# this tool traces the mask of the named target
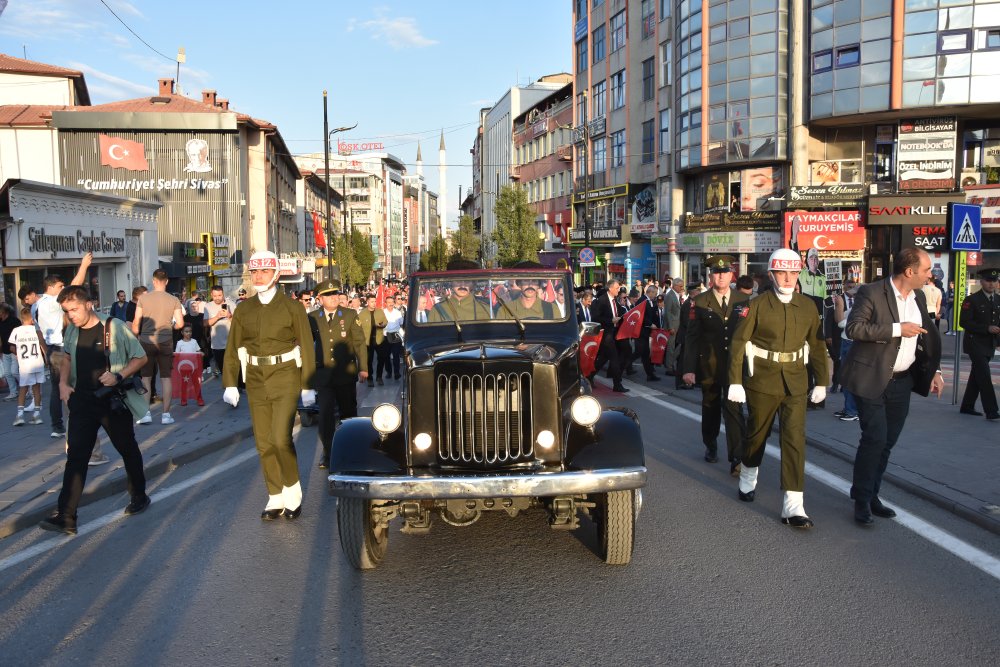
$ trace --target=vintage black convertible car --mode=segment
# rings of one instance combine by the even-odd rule
[[[340,540],[348,561],[358,569],[374,569],[386,554],[390,520],[401,517],[404,533],[429,531],[434,514],[455,527],[473,524],[485,510],[505,511],[512,517],[527,509],[544,508],[554,529],[578,528],[578,511],[589,515],[597,527],[600,555],[608,564],[629,564],[646,472],[640,429],[635,413],[626,409],[603,409],[578,369],[582,326],[578,325],[568,272],[542,269],[512,269],[420,273],[411,278],[405,341],[406,381],[400,404],[379,404],[370,418],[347,419],[335,433],[330,464],[329,491],[337,497]]]

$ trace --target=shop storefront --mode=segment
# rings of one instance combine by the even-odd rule
[[[781,234],[776,231],[716,231],[706,232],[682,233],[677,239],[677,252],[686,255],[686,271],[684,275],[686,283],[704,282],[706,274],[704,262],[709,255],[722,254],[733,255],[738,261],[738,273],[754,275],[766,271],[767,259],[772,252],[781,246]]]
[[[3,284],[4,300],[11,304],[17,303],[16,296],[21,286],[27,285],[39,292],[43,289],[42,282],[47,275],[56,274],[68,283],[78,271],[82,259],[88,251],[94,255],[85,283],[101,309],[109,308],[119,288],[129,293],[134,286],[145,284],[156,265],[157,219],[160,204],[30,181],[11,179],[0,188],[0,222],[2,230]]]
[[[205,294],[210,287],[211,266],[208,262],[208,252],[205,244],[198,243],[172,242],[173,252],[168,261],[161,259],[159,267],[166,271],[168,276],[168,284],[167,291],[186,299],[195,291]]]
[[[931,254],[933,272],[935,263],[946,276],[948,269],[948,251],[946,233],[948,202],[964,203],[967,197],[961,193],[940,193],[942,194],[870,196],[868,205],[867,230],[868,265],[866,269],[866,281],[878,280],[891,275],[891,258],[905,247],[921,246]]]

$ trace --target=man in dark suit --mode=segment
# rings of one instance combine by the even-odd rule
[[[607,362],[609,375],[613,381],[613,391],[625,393],[629,390],[621,384],[623,365],[627,360],[628,341],[616,341],[615,336],[624,311],[615,301],[620,289],[620,282],[612,277],[607,284],[607,289],[605,293],[595,298],[591,306],[591,316],[593,320],[601,324],[603,335],[595,366],[595,371],[590,380]]]
[[[671,333],[665,359],[665,363],[668,375],[675,375],[677,362],[677,335],[680,325],[681,295],[684,290],[684,284],[682,278],[676,278],[668,285],[664,297],[664,313],[663,324]]]
[[[714,463],[718,460],[717,441],[723,417],[725,418],[727,451],[731,474],[738,474],[740,461],[743,454],[746,425],[741,406],[728,400],[730,345],[742,308],[750,301],[748,296],[731,288],[733,275],[732,264],[737,261],[731,255],[710,256],[706,261],[711,289],[693,298],[687,328],[682,367],[684,381],[690,385],[700,381],[702,392],[702,438],[706,450],[704,456],[705,462]]]
[[[940,396],[945,384],[939,370],[941,350],[939,333],[927,311],[924,295],[921,288],[930,274],[931,262],[927,252],[918,248],[906,248],[895,256],[892,277],[860,287],[846,325],[846,334],[854,341],[841,367],[842,387],[854,395],[858,408],[862,433],[855,460],[851,496],[854,500],[854,519],[863,526],[872,526],[873,515],[890,519],[896,513],[880,501],[878,493],[891,451],[903,428],[909,409],[910,393],[915,391],[925,396],[932,392]]]
[[[318,435],[322,448],[322,457],[318,466],[325,469],[328,465],[332,440],[336,429],[337,411],[341,420],[357,416],[356,382],[359,376],[363,381],[368,375],[368,359],[365,336],[355,311],[340,305],[340,285],[333,281],[324,281],[318,285],[316,291],[321,307],[310,314],[309,320],[315,344],[317,369],[313,377],[313,388],[317,393],[318,421]]]
[[[594,298],[593,293],[589,290],[583,290],[577,295],[576,310],[577,319],[578,323],[589,322],[594,322],[591,312],[592,303]]]
[[[1000,297],[997,292],[1000,269],[987,269],[979,272],[981,290],[964,298],[960,313],[960,325],[966,332],[963,341],[963,351],[971,359],[971,370],[961,405],[960,413],[979,416],[983,414],[974,409],[978,397],[981,401],[986,419],[1000,423],[1000,414],[989,365],[1000,342]]]
[[[683,380],[682,362],[684,355],[684,345],[687,335],[688,326],[691,316],[691,310],[693,306],[693,301],[701,292],[700,284],[692,283],[687,286],[687,298],[680,306],[678,326],[674,337],[676,344],[675,388],[681,390],[692,390],[694,385]]]
[[[638,301],[635,307],[642,303],[646,304],[639,337],[636,341],[636,355],[640,360],[646,373],[647,381],[660,381],[660,377],[656,375],[650,357],[650,336],[652,331],[661,327],[660,312],[656,304],[656,296],[657,290],[656,286],[651,284],[645,288],[645,293]]]

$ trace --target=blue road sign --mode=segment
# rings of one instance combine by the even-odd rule
[[[975,205],[953,203],[949,205],[948,215],[951,249],[955,251],[979,251],[981,247],[982,230],[981,223],[981,206]]]

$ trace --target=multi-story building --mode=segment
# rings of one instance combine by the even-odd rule
[[[496,198],[502,187],[512,184],[511,174],[513,145],[513,124],[515,119],[541,100],[573,80],[570,74],[554,74],[542,77],[528,86],[516,86],[509,89],[485,115],[482,132],[482,169],[480,177],[482,200],[482,230],[484,261],[488,264],[493,262],[496,254],[495,245],[489,241],[496,227],[495,208]]]
[[[611,218],[634,238],[635,189],[653,187],[657,226],[650,246],[660,254],[658,268],[678,276],[681,260],[690,279],[701,275],[700,259],[708,252],[738,254],[742,271],[762,272],[768,254],[781,244],[817,249],[833,281],[847,273],[873,278],[888,274],[892,256],[902,247],[918,245],[933,251],[942,275],[948,271],[948,254],[942,251],[946,204],[951,200],[984,203],[983,259],[990,267],[1000,262],[1000,211],[993,203],[1000,200],[1000,74],[1000,3],[969,0],[812,0],[800,3],[783,0],[573,0],[576,124],[588,130],[578,149],[576,222],[579,228],[585,209],[595,231],[604,215],[598,208],[601,190],[629,188],[625,205],[612,204]]]
[[[511,169],[511,178],[522,186],[536,214],[536,224],[540,237],[544,239],[544,246],[539,255],[541,262],[548,266],[566,265],[569,257],[566,247],[572,216],[570,199],[572,188],[573,105],[572,84],[569,83],[538,102],[514,120],[513,133],[514,160]]]
[[[297,184],[296,199],[298,226],[300,233],[300,242],[298,250],[307,264],[302,273],[307,281],[319,282],[327,278],[329,272],[325,271],[328,257],[328,239],[341,229],[342,196],[338,193],[331,182],[328,190],[325,176],[304,170]],[[307,271],[310,258],[315,271]]]

